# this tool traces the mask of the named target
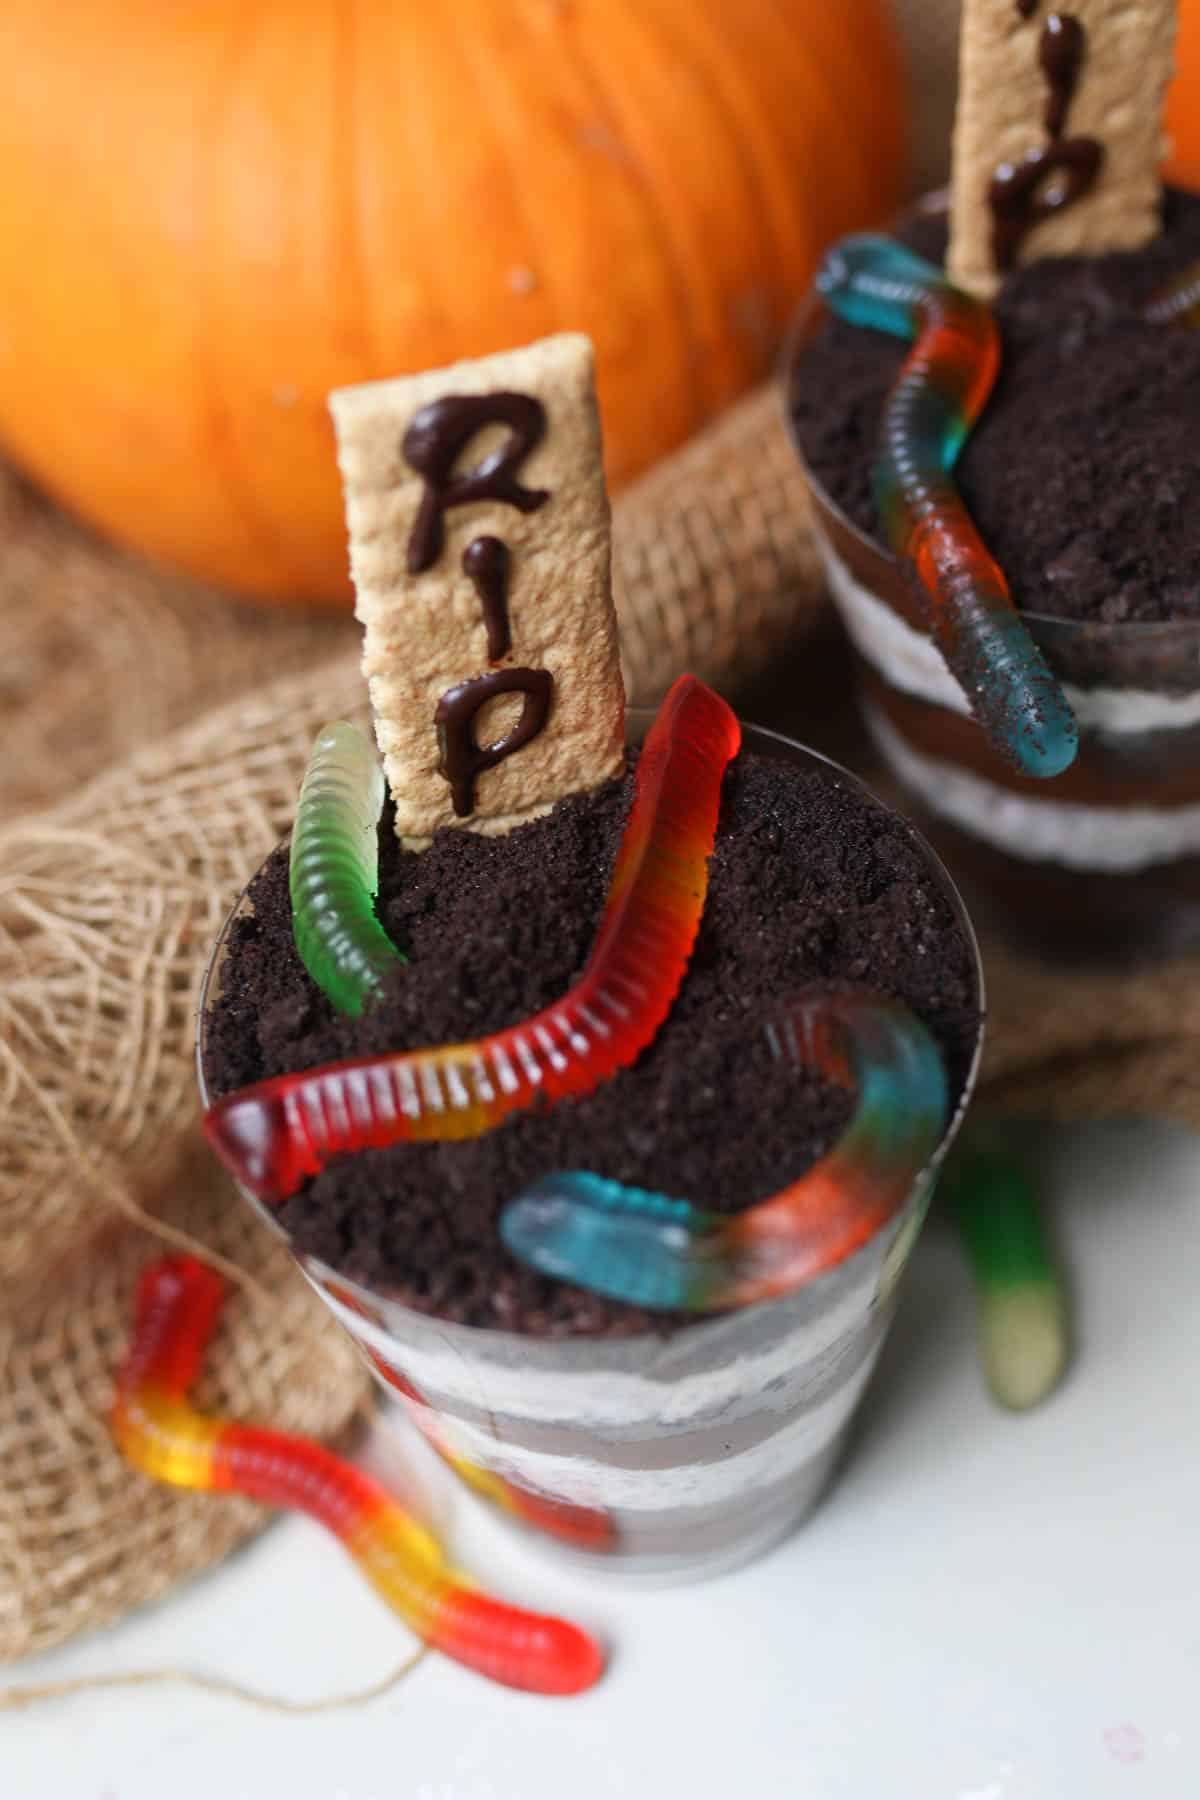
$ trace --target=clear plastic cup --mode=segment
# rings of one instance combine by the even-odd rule
[[[681,1326],[668,1335],[550,1340],[444,1322],[356,1282],[292,1247],[301,1270],[348,1332],[380,1381],[399,1398],[420,1429],[468,1485],[504,1516],[596,1566],[666,1579],[698,1577],[743,1563],[783,1537],[816,1503],[834,1470],[893,1313],[896,1286],[925,1214],[937,1169],[960,1124],[978,1068],[981,1031],[964,1089],[935,1154],[888,1225],[841,1265],[787,1298]],[[776,734],[746,726],[745,747],[803,766],[856,789],[861,785],[834,764]],[[202,993],[198,1045],[201,1097],[208,1104],[203,1069],[205,1022],[218,993],[230,924],[250,904],[243,894],[218,940]],[[969,920],[945,870],[913,832],[973,951],[981,1015],[982,976]],[[247,1203],[286,1238],[272,1211],[242,1188]],[[654,715],[630,711],[630,736],[639,739]]]
[[[814,292],[803,305],[792,328],[783,363],[784,414],[811,496],[816,531],[830,589],[853,647],[865,723],[884,761],[912,799],[922,823],[979,905],[992,907],[1012,926],[1056,952],[1102,956],[1170,952],[1200,942],[1200,620],[1110,624],[1024,613],[1023,618],[1067,692],[1080,727],[1080,752],[1071,768],[1049,782],[1022,776],[988,743],[926,628],[919,606],[895,558],[840,511],[809,468],[792,425],[790,396],[804,380],[803,353],[829,316]],[[931,194],[921,205],[926,212],[944,211],[944,196]]]

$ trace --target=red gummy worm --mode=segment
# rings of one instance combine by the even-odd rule
[[[338,1153],[414,1140],[476,1137],[540,1097],[548,1101],[588,1092],[618,1069],[633,1062],[658,1031],[678,992],[701,920],[725,768],[740,746],[740,727],[728,704],[693,676],[675,682],[647,735],[638,766],[635,797],[618,852],[596,941],[582,977],[563,999],[518,1025],[478,1041],[347,1061],[267,1080],[234,1093],[212,1106],[204,1123],[209,1142],[236,1178],[264,1201],[280,1202]]]
[[[980,537],[953,478],[958,455],[989,397],[1000,363],[1000,335],[989,308],[949,283],[940,270],[894,240],[862,233],[843,240],[829,252],[817,277],[817,287],[834,312],[853,323],[913,341],[884,405],[872,488],[888,542],[902,568],[913,579],[933,635],[983,729],[1019,769],[1037,778],[1051,778],[1070,765],[1078,750],[1078,727],[1060,686],[1014,605],[1006,578]]]
[[[174,1255],[148,1266],[139,1284],[132,1344],[117,1379],[110,1426],[119,1449],[132,1466],[165,1483],[198,1490],[237,1492],[273,1506],[303,1510],[339,1537],[373,1586],[419,1637],[450,1657],[504,1685],[546,1694],[569,1695],[593,1685],[603,1670],[603,1653],[593,1638],[565,1620],[525,1612],[482,1594],[446,1565],[438,1541],[368,1475],[309,1439],[201,1414],[187,1399],[225,1293],[221,1279],[195,1258]]]

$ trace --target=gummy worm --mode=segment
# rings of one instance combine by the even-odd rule
[[[990,739],[1027,775],[1044,778],[1059,774],[1073,762],[1078,746],[1077,726],[1068,703],[1013,604],[1005,575],[984,546],[951,477],[960,449],[983,409],[999,368],[1000,336],[989,308],[947,282],[939,270],[888,238],[869,234],[846,238],[829,253],[815,281],[830,309],[848,322],[916,340],[886,401],[874,478],[875,498],[888,541],[902,566],[914,577],[936,641]]]
[[[596,941],[581,978],[563,999],[516,1026],[477,1041],[346,1061],[267,1080],[229,1095],[211,1108],[204,1122],[209,1142],[236,1178],[265,1202],[283,1200],[339,1152],[417,1140],[477,1137],[540,1096],[547,1102],[587,1092],[643,1051],[666,1017],[687,967],[704,905],[724,771],[740,746],[740,726],[728,705],[695,677],[683,676],[672,686],[646,738],[637,767],[635,797],[621,840]]]
[[[1048,1243],[1036,1193],[1020,1164],[1004,1148],[977,1135],[949,1158],[940,1186],[961,1230],[976,1287],[980,1352],[987,1386],[995,1399],[1008,1408],[1021,1411],[1037,1404],[1057,1386],[1069,1359],[1066,1298]]]
[[[855,1112],[843,1136],[827,1155],[791,1186],[731,1217],[578,1170],[537,1180],[501,1216],[500,1233],[511,1252],[541,1272],[635,1305],[700,1312],[732,1308],[785,1294],[835,1266],[867,1242],[903,1205],[940,1139],[949,1106],[941,1056],[928,1030],[901,1003],[875,995],[845,992],[807,995],[785,1014],[781,1025],[767,1027],[773,1054],[839,1081],[853,1080],[859,1089]]]
[[[378,884],[378,823],[384,799],[384,780],[379,764],[365,736],[351,723],[340,721],[324,726],[315,740],[304,775],[290,849],[289,878],[295,947],[310,976],[340,1011],[357,1016],[382,987],[389,973],[408,960],[392,943],[375,914],[373,903]]]
[[[1193,330],[1200,327],[1200,262],[1194,262],[1158,288],[1142,309],[1144,319],[1155,324],[1176,325]]]
[[[596,1641],[570,1622],[522,1611],[482,1594],[446,1565],[438,1541],[372,1478],[311,1440],[203,1414],[187,1400],[223,1300],[223,1282],[195,1257],[172,1256],[149,1265],[139,1283],[131,1348],[117,1378],[110,1425],[119,1450],[134,1467],[160,1481],[183,1488],[240,1493],[276,1507],[298,1508],[335,1533],[383,1599],[430,1646],[502,1684],[547,1694],[570,1695],[591,1686],[602,1672],[603,1655]]]

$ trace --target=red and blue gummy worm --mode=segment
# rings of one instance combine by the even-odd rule
[[[767,1033],[774,1055],[857,1087],[856,1109],[843,1135],[828,1154],[789,1187],[733,1216],[715,1214],[687,1201],[624,1185],[582,1170],[551,1175],[535,1183],[507,1207],[501,1218],[501,1235],[512,1254],[544,1273],[626,1302],[661,1309],[714,1312],[780,1296],[821,1275],[858,1250],[903,1207],[941,1139],[949,1105],[942,1059],[927,1028],[900,1003],[868,992],[814,992],[793,1005]]]
[[[603,1670],[603,1653],[591,1637],[567,1621],[525,1612],[490,1598],[446,1566],[438,1542],[372,1478],[311,1440],[202,1414],[187,1399],[222,1304],[225,1286],[217,1275],[195,1258],[173,1255],[147,1267],[139,1285],[131,1346],[117,1379],[110,1425],[119,1450],[134,1467],[166,1484],[199,1490],[239,1493],[274,1506],[304,1510],[335,1534],[386,1603],[431,1647],[504,1685],[547,1694],[572,1695],[594,1684]]]
[[[578,983],[560,1000],[526,1021],[481,1040],[347,1061],[263,1081],[216,1102],[204,1120],[209,1142],[237,1180],[266,1202],[283,1200],[338,1153],[421,1139],[458,1139],[479,1136],[519,1109],[584,1093],[637,1058],[658,1032],[672,1005],[690,957],[702,914],[725,769],[740,748],[740,727],[728,704],[693,676],[681,676],[667,695],[646,738],[637,767],[635,795],[621,841],[594,947]]]
[[[890,547],[914,582],[935,639],[988,738],[1026,775],[1051,778],[1070,766],[1078,747],[1077,727],[1070,706],[1013,604],[1005,576],[983,543],[951,477],[954,464],[989,395],[1000,364],[1000,336],[989,308],[947,282],[939,270],[889,238],[868,234],[846,238],[829,252],[816,278],[816,287],[833,313],[851,323],[915,341],[885,404],[874,478],[875,499]]]

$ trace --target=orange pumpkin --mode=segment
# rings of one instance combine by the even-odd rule
[[[595,338],[612,480],[619,483],[680,442],[769,368],[780,328],[828,238],[888,213],[902,184],[902,86],[882,0],[352,0],[6,0],[0,11],[0,438],[37,481],[111,536],[197,575],[249,592],[311,602],[346,599],[346,549],[325,393],[332,387],[492,351],[566,326]]]
[[[1181,0],[1179,8],[1179,30],[1176,53],[1176,75],[1168,94],[1166,125],[1171,144],[1168,172],[1170,177],[1186,186],[1200,190],[1200,0]]]

